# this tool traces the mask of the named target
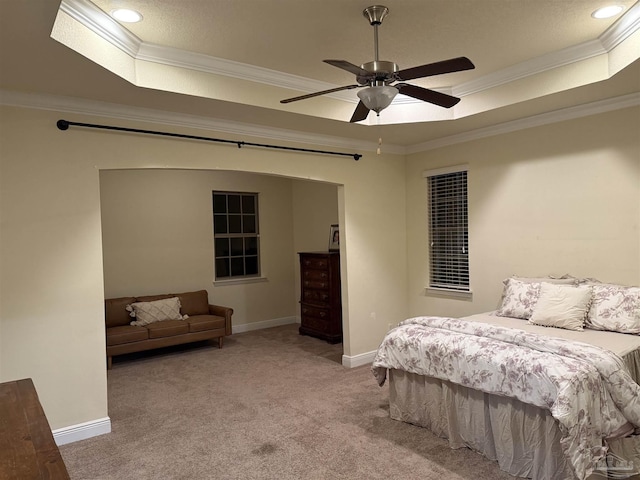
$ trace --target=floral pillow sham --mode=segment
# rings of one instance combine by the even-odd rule
[[[532,314],[540,293],[540,287],[543,282],[557,284],[576,285],[575,278],[530,277],[520,277],[514,276],[508,278],[503,281],[504,284],[503,293],[500,306],[496,313],[499,316],[518,318],[528,320]]]
[[[496,313],[499,316],[527,319],[531,317],[534,308],[539,296],[541,283],[537,282],[526,282],[518,280],[514,278],[508,278],[505,282],[500,306]]]
[[[592,289],[592,303],[586,319],[586,327],[591,329],[612,331],[616,332],[640,335],[640,288],[609,284],[593,284]]]

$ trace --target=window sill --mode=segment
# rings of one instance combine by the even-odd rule
[[[232,279],[216,280],[212,281],[214,286],[227,286],[245,284],[259,283],[268,282],[268,277],[248,277],[246,278]]]
[[[428,296],[456,299],[465,300],[472,300],[473,296],[473,292],[471,290],[467,291],[461,291],[444,289],[440,288],[430,287],[425,287],[425,295]]]

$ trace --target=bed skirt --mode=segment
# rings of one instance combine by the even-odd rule
[[[489,394],[441,380],[392,369],[389,373],[390,418],[427,428],[436,435],[448,439],[451,448],[468,447],[497,462],[501,470],[515,476],[535,479],[564,480],[576,478],[571,467],[564,456],[560,444],[561,434],[557,423],[548,411],[513,399]],[[606,459],[600,462],[589,480],[601,480],[607,478],[631,478],[640,473],[640,436],[609,440],[609,453]]]

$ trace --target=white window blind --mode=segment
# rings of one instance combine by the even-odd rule
[[[452,171],[425,173],[428,182],[430,267],[430,287],[455,291],[469,291],[468,232],[467,179],[467,170]]]

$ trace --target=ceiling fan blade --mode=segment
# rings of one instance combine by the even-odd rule
[[[395,75],[398,80],[403,81],[426,77],[436,75],[474,69],[475,67],[473,63],[466,57],[459,57],[442,61],[397,71]]]
[[[306,99],[330,93],[356,88],[361,85],[347,85],[349,86],[344,86],[317,92],[295,97],[282,100],[279,102],[284,104]]]
[[[366,119],[369,113],[369,108],[365,106],[365,104],[361,101],[360,101],[357,106],[350,120],[350,123],[358,122]]]
[[[450,108],[457,104],[460,100],[460,98],[456,97],[432,90],[417,86],[408,84],[401,83],[394,85],[399,91],[399,93],[427,102],[446,108]]]
[[[322,60],[326,63],[342,69],[361,77],[371,76],[373,72],[370,72],[364,69],[349,62],[342,60]]]

